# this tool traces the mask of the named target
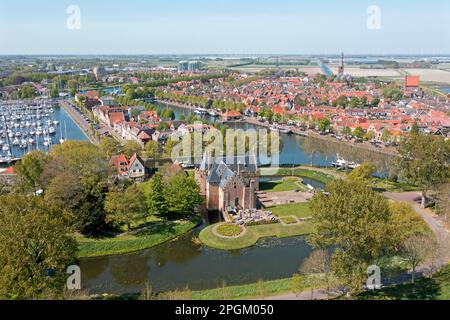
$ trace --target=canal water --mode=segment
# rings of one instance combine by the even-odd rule
[[[362,163],[367,161],[372,163],[377,167],[377,176],[384,176],[392,174],[393,166],[391,165],[392,157],[382,153],[378,153],[360,148],[355,145],[330,141],[314,138],[307,138],[297,135],[280,133],[281,143],[281,148],[279,156],[279,162],[281,166],[300,165],[331,166],[334,161],[336,161],[338,155],[349,161],[353,161],[358,163]],[[167,104],[157,104],[157,108],[162,109],[168,108],[173,109],[177,120],[182,114],[186,117],[194,112],[189,109],[166,105]],[[253,129],[257,130],[263,127],[241,122],[237,122],[229,125],[230,128],[241,129]],[[219,119],[207,116],[203,118],[212,124]]]
[[[200,228],[176,240],[156,247],[131,254],[81,260],[82,280],[83,287],[88,288],[91,293],[103,293],[107,292],[118,294],[141,292],[146,283],[150,284],[153,290],[158,292],[183,288],[187,287],[192,290],[210,289],[222,286],[224,282],[228,285],[236,285],[256,282],[261,279],[268,280],[288,278],[297,272],[303,260],[310,254],[311,250],[304,237],[280,239],[270,238],[260,240],[255,246],[243,250],[225,251],[205,247],[193,241],[194,237],[200,232]]]
[[[448,94],[450,94],[450,87],[441,87],[440,90],[442,92]]]

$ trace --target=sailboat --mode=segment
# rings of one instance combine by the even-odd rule
[[[67,131],[66,120],[64,123],[65,131],[65,135],[63,138],[62,131],[62,126],[60,126],[60,133],[61,137],[59,141],[61,145],[62,144],[64,143],[66,138],[67,138]]]

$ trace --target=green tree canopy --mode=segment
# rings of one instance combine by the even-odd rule
[[[422,134],[410,134],[407,138],[403,140],[398,148],[399,157],[397,157],[397,163],[401,177],[409,183],[418,187],[422,190],[422,206],[425,207],[426,197],[428,191],[441,184],[446,182],[450,177],[450,141],[445,141],[443,137],[438,137]]]
[[[391,243],[388,232],[390,217],[389,204],[386,198],[379,194],[374,192],[370,186],[363,182],[350,180],[336,180],[326,185],[326,192],[316,194],[311,201],[311,206],[315,231],[309,238],[310,243],[317,248],[335,248],[332,258],[332,267],[335,274],[339,276],[348,289],[353,292],[359,291],[365,279],[368,265],[381,255]]]
[[[72,230],[69,226],[69,220],[67,214],[63,211],[51,206],[40,197],[14,194],[15,195],[0,196],[0,298],[7,299],[47,299],[62,298],[67,276],[65,269],[76,261],[77,243],[71,235]]]
[[[376,168],[375,167],[372,163],[367,162],[365,163],[364,163],[360,166],[356,168],[350,173],[348,178],[352,180],[359,180],[367,182],[370,182],[374,173],[375,173]]]
[[[32,151],[23,157],[21,161],[16,164],[15,169],[20,179],[21,189],[25,191],[31,191],[35,194],[38,190],[41,184],[41,176],[44,169],[45,163],[45,154],[39,151]]]
[[[110,190],[106,196],[105,203],[105,209],[108,214],[107,217],[107,221],[117,225],[126,225],[129,231],[131,228],[131,224],[147,217],[148,213],[145,196],[139,188],[134,184],[127,188],[125,191],[121,190]]]

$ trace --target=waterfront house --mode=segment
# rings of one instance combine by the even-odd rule
[[[239,112],[234,110],[230,110],[222,114],[222,121],[225,122],[229,121],[238,120],[242,119],[242,114]]]

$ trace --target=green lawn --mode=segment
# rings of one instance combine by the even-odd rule
[[[173,239],[195,228],[201,221],[200,217],[196,217],[195,219],[181,222],[179,223],[159,224],[140,233],[135,235],[128,235],[120,237],[108,238],[98,240],[81,237],[77,238],[79,245],[78,257],[81,258],[121,254],[128,253],[145,249],[158,245]]]
[[[440,272],[430,277],[417,280],[415,284],[405,284],[387,288],[373,292],[366,292],[358,296],[357,299],[368,300],[446,300],[450,300],[450,264]]]
[[[389,192],[404,192],[419,191],[419,188],[410,185],[406,183],[398,182],[396,182],[389,180],[377,178],[373,178],[372,183],[373,187],[379,189],[385,190]]]
[[[279,217],[291,216],[295,216],[298,218],[307,218],[312,216],[312,214],[311,210],[309,206],[309,203],[305,202],[306,203],[299,203],[283,205],[267,208],[267,210],[271,211],[273,214]]]
[[[261,168],[261,176],[294,176],[313,179],[322,183],[326,184],[335,179],[335,178],[331,173],[329,174],[319,171],[313,169],[315,168],[308,169],[298,168],[294,169],[286,168]],[[335,174],[338,175],[338,173]]]
[[[276,237],[280,238],[291,237],[309,234],[313,231],[312,222],[303,222],[298,224],[290,226],[284,226],[279,223],[246,227],[247,231],[246,234],[240,237],[227,239],[221,238],[213,234],[212,230],[215,225],[210,226],[201,231],[199,238],[201,242],[207,246],[223,250],[236,250],[252,246],[260,239],[266,237]]]
[[[298,221],[295,217],[291,216],[288,216],[280,218],[281,219],[283,223],[288,224],[286,225],[294,224],[298,223]]]
[[[259,188],[261,191],[272,192],[278,192],[298,190],[303,191],[307,191],[307,187],[306,186],[302,184],[300,179],[296,177],[287,177],[277,181],[273,181],[261,182],[260,181]]]
[[[241,227],[234,224],[228,223],[229,224],[224,224],[217,227],[216,232],[221,235],[227,237],[232,237],[237,236],[242,233],[243,229]]]

